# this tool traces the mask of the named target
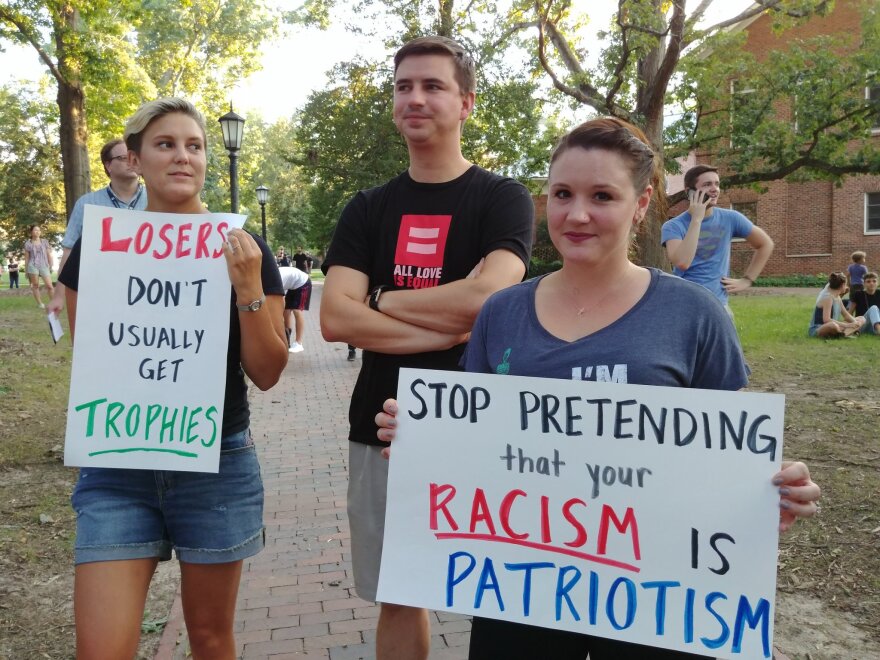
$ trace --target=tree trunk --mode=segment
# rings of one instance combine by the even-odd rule
[[[658,208],[657,204],[652,204],[647,213],[636,239],[636,248],[635,259],[640,265],[654,267],[664,270],[669,271],[670,265],[665,249],[661,244],[661,225],[666,221],[665,210]],[[655,116],[645,116],[645,124],[643,129],[648,140],[659,157],[662,165],[664,157],[663,146],[663,119],[662,113]],[[661,180],[660,185],[665,187],[665,176],[661,174]]]
[[[87,131],[84,108],[84,96],[80,85],[63,84],[59,82],[57,98],[60,118],[60,141],[65,193],[66,213],[68,219],[77,199],[91,190],[90,168],[87,145]]]
[[[77,199],[91,190],[90,167],[87,142],[88,134],[85,111],[84,94],[79,75],[79,65],[71,55],[68,49],[68,39],[77,37],[79,18],[78,12],[72,5],[65,3],[60,8],[59,14],[53,18],[54,37],[56,49],[58,75],[56,77],[58,86],[57,101],[59,109],[60,128],[59,132],[65,193],[66,215],[68,219]]]

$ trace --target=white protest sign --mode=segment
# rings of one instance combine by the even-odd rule
[[[744,393],[406,369],[400,370],[398,432],[392,451],[378,600],[544,626],[722,658],[771,658],[779,513],[777,489],[770,481],[780,465],[785,397],[773,394]]]
[[[231,289],[222,245],[228,229],[241,227],[246,217],[229,214],[184,215],[136,211],[86,205],[85,209],[73,358],[65,444],[65,465],[217,472],[224,404]]]

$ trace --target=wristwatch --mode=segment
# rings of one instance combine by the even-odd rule
[[[379,299],[381,295],[388,287],[385,285],[379,285],[374,287],[370,293],[368,301],[369,307],[375,311],[379,311]]]
[[[260,299],[252,301],[251,303],[244,305],[236,305],[238,311],[247,312],[255,312],[259,310],[263,305],[265,301],[265,295],[262,295]]]

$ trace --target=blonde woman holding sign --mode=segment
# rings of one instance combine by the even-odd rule
[[[74,599],[78,658],[132,658],[136,654],[147,590],[158,561],[169,559],[173,548],[180,560],[182,601],[189,640],[194,658],[234,659],[233,619],[242,561],[263,548],[263,488],[250,430],[244,373],[263,391],[276,384],[288,360],[283,320],[283,290],[273,254],[261,240],[242,230],[231,230],[223,247],[232,289],[220,466],[218,474],[82,467],[71,501],[77,513],[76,565]],[[200,200],[206,169],[206,135],[204,118],[190,102],[171,97],[145,104],[129,120],[124,133],[129,160],[144,180],[148,194],[147,212],[207,214]],[[76,243],[61,276],[66,287],[71,331],[74,335],[81,245]]]
[[[564,136],[551,157],[547,211],[549,233],[564,262],[561,270],[498,292],[487,301],[476,320],[462,363],[466,371],[568,379],[607,380],[636,384],[738,391],[747,384],[748,372],[732,322],[720,303],[703,287],[630,262],[631,240],[655,196],[662,207],[662,172],[657,158],[640,129],[620,120],[607,118],[588,121]],[[556,660],[602,660],[635,659],[666,660],[704,657],[687,653],[645,646],[581,634],[475,617],[471,633],[470,660],[508,659],[537,660],[547,657],[549,648]],[[772,479],[780,490],[781,528],[788,529],[797,517],[814,515],[819,492],[803,463],[787,463]],[[393,441],[397,403],[390,399],[376,419],[379,440]]]

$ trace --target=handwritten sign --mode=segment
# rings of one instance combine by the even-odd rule
[[[226,214],[185,215],[156,213],[85,206],[77,313],[65,446],[65,465],[217,472],[224,403],[230,307],[230,282],[222,246],[228,229],[241,227],[245,216]]]
[[[784,396],[405,369],[399,377],[399,429],[390,464],[384,546],[378,595],[380,601],[496,618],[724,658],[771,658],[780,497],[770,478],[779,469],[782,446]]]

